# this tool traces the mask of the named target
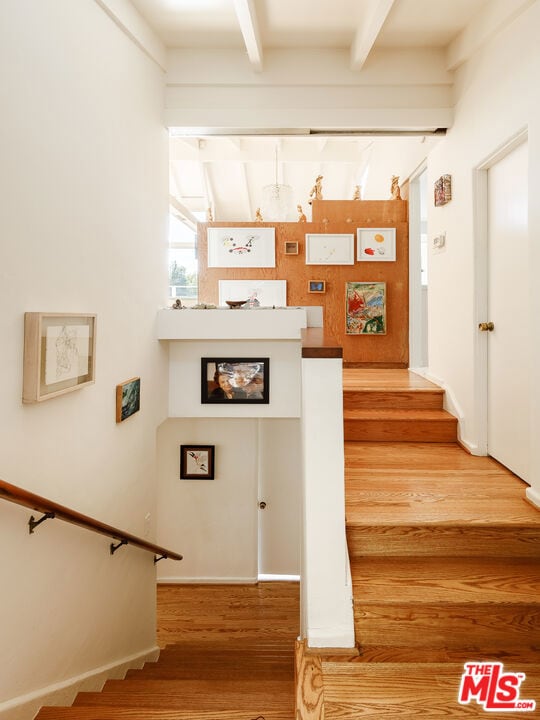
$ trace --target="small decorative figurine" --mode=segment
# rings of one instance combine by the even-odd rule
[[[207,222],[211,222],[215,221],[213,219],[212,207],[208,207],[206,212]]]
[[[312,189],[309,196],[310,198],[318,200],[323,200],[322,191],[322,182],[323,176],[319,175],[316,179],[315,184]],[[312,202],[310,199],[310,204]]]
[[[182,309],[182,303],[180,299],[181,298],[176,298],[176,299],[172,306],[171,305],[172,309]]]
[[[359,185],[355,185],[354,188],[353,200],[361,200],[361,190]]]
[[[298,222],[306,222],[306,216],[304,213],[301,205],[297,205],[298,217]]]
[[[255,217],[255,221],[258,222],[263,222],[263,218],[261,213],[261,209],[259,208],[256,209]]]
[[[399,183],[399,176],[392,176],[391,187],[391,199],[396,200],[401,200],[401,197]]]

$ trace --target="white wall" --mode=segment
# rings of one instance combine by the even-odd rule
[[[538,1],[457,71],[455,121],[446,138],[439,143],[429,156],[429,188],[442,173],[452,174],[452,202],[437,209],[430,202],[428,224],[430,238],[446,231],[446,246],[443,251],[431,252],[429,259],[429,348],[430,374],[442,380],[450,388],[463,412],[462,439],[474,450],[478,447],[480,430],[479,409],[475,403],[474,352],[477,333],[475,310],[474,262],[475,258],[474,211],[474,169],[495,150],[524,127],[528,127],[530,156],[529,195],[529,232],[531,240],[531,278],[537,277],[540,266],[540,207],[535,200],[540,190],[540,96],[536,90],[540,73],[540,49],[536,31],[540,24],[540,5]],[[536,386],[532,400],[533,410],[531,440],[540,434],[540,391]],[[540,360],[540,328],[536,322],[531,328],[533,348],[533,367],[538,367]],[[540,448],[533,441],[533,486],[540,487]],[[540,285],[532,283],[532,317],[538,317],[540,309]]]
[[[301,412],[300,401],[301,378],[300,373],[301,346],[299,341],[290,341],[209,340],[205,341],[170,341],[169,394],[169,417],[299,417]],[[270,358],[270,403],[253,405],[235,404],[201,404],[201,361],[202,357],[213,358]]]
[[[299,574],[301,465],[299,435],[299,421],[294,419],[222,418],[170,418],[160,426],[158,436],[159,482],[158,517],[159,535],[183,553],[185,559],[179,563],[164,559],[158,563],[158,578],[162,582],[255,582],[258,574],[258,533],[259,511],[257,507],[259,482],[268,489],[264,522],[272,521],[279,526],[279,539],[274,536],[271,528],[267,528],[262,541],[273,545],[265,547],[266,573]],[[180,448],[181,444],[215,445],[215,480],[179,480]],[[275,483],[289,491],[276,497],[273,493]],[[273,478],[277,471],[280,478]]]
[[[163,78],[161,69],[127,37],[94,0],[4,0],[0,5],[0,66],[2,95],[0,162],[0,335],[2,342],[0,385],[0,478],[136,534],[153,536],[155,525],[155,429],[166,413],[166,354],[154,337],[155,316],[166,282],[167,136],[162,124]],[[0,702],[18,698],[155,647],[155,574],[151,554],[127,547],[110,556],[107,539],[57,521],[48,521],[29,537],[26,524],[30,511],[0,501],[0,646],[2,650]],[[97,369],[95,385],[36,405],[21,404],[24,311],[97,312]],[[142,378],[142,410],[119,426],[115,422],[115,384],[136,375]]]

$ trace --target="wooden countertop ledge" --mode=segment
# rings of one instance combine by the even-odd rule
[[[343,358],[343,348],[338,345],[334,337],[323,328],[315,327],[309,327],[301,331],[302,335],[302,358]]]

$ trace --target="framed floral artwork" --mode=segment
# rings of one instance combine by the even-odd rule
[[[387,331],[386,320],[386,282],[346,282],[346,335],[385,335]]]

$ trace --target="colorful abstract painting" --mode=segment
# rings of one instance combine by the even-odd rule
[[[346,334],[353,335],[379,335],[386,334],[386,282],[347,282],[346,287]]]

